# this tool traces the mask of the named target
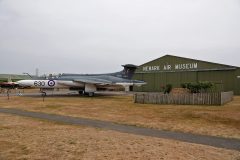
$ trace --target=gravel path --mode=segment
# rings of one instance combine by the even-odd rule
[[[0,108],[0,112],[3,113],[13,114],[15,115],[29,117],[42,119],[52,121],[68,124],[75,125],[79,125],[93,127],[108,130],[112,130],[121,132],[125,133],[129,133],[139,135],[155,137],[162,138],[177,140],[192,143],[198,144],[207,145],[219,148],[223,148],[228,149],[240,151],[240,140],[238,139],[233,139],[216,137],[210,136],[196,135],[188,133],[175,132],[169,131],[165,131],[147,128],[133,126],[118,124],[110,122],[97,120],[93,120],[84,118],[78,118],[67,116],[66,116],[51,114],[36,112],[25,111],[17,109],[4,108]]]

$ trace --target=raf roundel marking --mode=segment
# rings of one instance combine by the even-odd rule
[[[55,81],[51,80],[48,81],[48,86],[52,87],[55,86]]]

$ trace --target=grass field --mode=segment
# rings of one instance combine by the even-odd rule
[[[124,159],[133,160],[240,160],[240,153],[237,151],[226,150],[207,146],[192,144],[170,140],[155,138],[134,135],[85,127],[66,125],[58,124],[40,120],[9,115],[0,113],[0,160],[30,160],[34,159],[63,160],[69,159],[92,160],[126,160]]]
[[[116,123],[127,124],[152,128],[185,132],[188,132],[198,134],[226,137],[240,138],[240,96],[234,97],[234,101],[224,106],[209,106],[165,105],[135,104],[134,104],[131,96],[101,96],[92,98],[88,97],[68,96],[70,97],[47,97],[44,103],[40,97],[12,97],[8,101],[6,97],[0,97],[0,107],[15,108],[26,110],[35,111],[80,117],[102,120],[116,122]]]

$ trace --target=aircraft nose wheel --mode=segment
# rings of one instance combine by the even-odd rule
[[[47,95],[46,92],[45,92],[42,90],[40,90],[40,92],[44,103],[45,99],[46,95]]]
[[[46,92],[41,92],[42,96],[45,97],[47,95]]]

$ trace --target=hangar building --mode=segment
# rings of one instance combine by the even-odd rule
[[[215,88],[219,91],[234,91],[234,95],[240,95],[240,68],[235,66],[226,65],[214,63],[198,60],[180,57],[169,55],[167,55],[141,65],[137,68],[133,78],[134,79],[142,80],[148,83],[140,87],[134,87],[132,90],[142,92],[157,92],[162,91],[162,87],[168,84],[172,84],[173,87],[180,87],[182,83],[188,83],[209,81],[214,83],[216,87]]]

